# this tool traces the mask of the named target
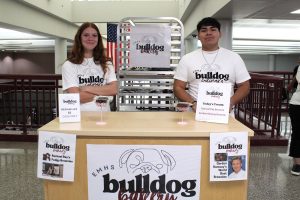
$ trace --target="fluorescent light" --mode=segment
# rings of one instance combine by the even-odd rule
[[[297,10],[293,11],[292,10],[291,14],[300,14],[300,9]]]
[[[24,46],[28,46],[32,44],[32,42],[15,41],[14,41],[11,40],[9,41],[0,42],[0,45],[6,47],[13,47]]]
[[[46,37],[22,32],[8,29],[4,28],[1,28],[0,26],[0,37],[1,41],[3,39],[45,39]]]
[[[131,25],[131,26],[135,26],[134,22],[132,20],[128,20]]]

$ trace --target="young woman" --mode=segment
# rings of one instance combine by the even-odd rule
[[[72,51],[70,56],[62,67],[62,77],[63,91],[67,93],[79,93],[80,95],[81,111],[100,111],[100,108],[104,111],[110,111],[110,107],[108,102],[103,108],[101,108],[96,104],[95,99],[99,96],[114,96],[117,92],[117,81],[113,65],[105,55],[105,53],[101,35],[97,26],[93,23],[86,22],[80,26],[75,36]]]
[[[299,67],[295,77],[295,78],[298,84],[296,90],[293,94],[291,99],[289,102],[289,113],[291,120],[292,129],[291,140],[290,145],[289,156],[293,158],[293,166],[291,170],[291,174],[298,176],[300,175],[300,126],[299,122],[300,118],[300,85],[299,87],[300,81],[300,69]]]

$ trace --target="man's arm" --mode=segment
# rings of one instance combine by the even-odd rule
[[[174,93],[177,98],[181,101],[186,102],[193,103],[193,107],[192,107],[195,112],[196,108],[196,104],[192,102],[194,102],[195,101],[190,94],[187,93],[185,89],[186,89],[186,87],[187,83],[183,81],[176,79],[174,80],[173,89]]]
[[[230,103],[230,108],[229,108],[231,112],[232,107],[240,102],[249,94],[250,90],[250,83],[248,79],[247,81],[237,84],[237,88],[238,87],[236,91],[232,97],[231,96]]]

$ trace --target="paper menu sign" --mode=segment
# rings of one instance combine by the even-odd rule
[[[72,93],[68,94],[59,94],[59,120],[61,123],[64,122],[80,122],[81,118],[80,107],[80,100],[79,93]]]
[[[226,132],[224,133],[211,133],[210,136],[210,181],[224,181],[245,180],[247,179],[248,169],[248,162],[247,164],[248,156],[248,132]]]
[[[231,83],[200,83],[198,88],[197,107],[195,118],[198,121],[203,121],[219,123],[228,123],[229,114],[229,110],[231,89]]]
[[[52,180],[63,181],[74,181],[75,154],[76,144],[76,134],[66,134],[53,132],[41,131],[39,132],[38,151],[38,156],[37,177],[39,178]]]

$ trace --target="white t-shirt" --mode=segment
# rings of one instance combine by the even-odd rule
[[[244,170],[241,169],[238,173],[235,173],[234,171],[227,177],[230,179],[245,179],[246,178],[246,174]]]
[[[298,67],[298,70],[296,75],[296,79],[298,83],[297,87],[290,100],[289,103],[295,105],[300,105],[300,85],[299,87],[300,81],[300,67]]]
[[[220,49],[215,51],[209,52],[203,51],[200,49],[194,51],[182,57],[177,68],[175,73],[174,78],[188,83],[188,92],[196,101],[198,92],[198,87],[199,83],[204,82],[216,82],[223,83],[230,82],[232,86],[231,97],[234,93],[234,87],[235,83],[241,83],[250,79],[250,76],[243,61],[239,55],[231,51],[224,48],[218,48]]]
[[[101,66],[95,64],[93,58],[85,58],[82,64],[74,64],[69,61],[65,62],[62,67],[62,86],[63,91],[71,87],[94,86],[102,86],[117,80],[115,75],[114,68],[111,62],[107,62],[108,68],[107,72],[104,77],[104,74]],[[93,101],[86,103],[81,103],[81,111],[100,111],[101,108],[97,106],[94,99]],[[102,109],[102,111],[110,111],[109,101]]]

